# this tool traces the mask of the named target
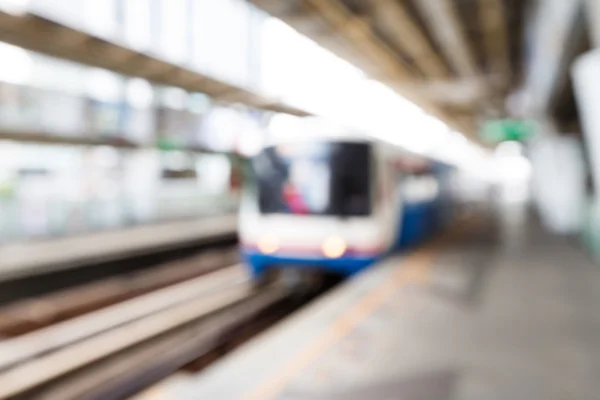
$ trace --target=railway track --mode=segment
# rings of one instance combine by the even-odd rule
[[[161,334],[153,330],[152,338],[113,355],[65,377],[53,384],[28,393],[23,398],[72,400],[77,399],[120,399],[128,397],[166,377],[203,356],[211,356],[213,360],[219,357],[222,346],[242,327],[251,324],[256,315],[283,302],[288,294],[281,288],[272,287],[259,293],[234,296],[227,301],[223,301],[223,307],[190,311],[186,318],[178,321],[180,325]],[[162,326],[158,330],[163,331],[162,321],[156,326]]]
[[[255,333],[298,306],[298,302],[290,300],[290,292],[277,283],[254,291],[245,268],[236,263],[238,253],[230,249],[220,249],[148,269],[110,278],[19,302],[0,308],[0,387],[0,399],[121,399],[133,394],[187,365],[201,365]]]
[[[233,248],[223,248],[225,249],[204,251],[197,255],[180,260],[159,265],[147,270],[137,271],[113,277],[13,303],[0,309],[0,338],[4,339],[24,334],[110,305],[199,276],[237,262],[239,258],[237,250]]]
[[[153,269],[160,264],[169,263],[209,252],[219,253],[228,249],[233,249],[237,241],[234,235],[225,235],[194,241],[175,244],[171,246],[161,247],[138,253],[124,254],[119,256],[92,258],[86,260],[76,265],[67,262],[66,265],[59,265],[47,264],[48,268],[34,275],[17,276],[12,278],[3,271],[0,275],[0,306],[31,298],[38,298],[56,291],[63,291],[67,288],[75,288],[95,282],[127,274]]]

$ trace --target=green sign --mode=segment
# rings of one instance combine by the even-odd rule
[[[183,142],[182,144],[180,140],[177,140],[172,138],[162,137],[157,140],[156,147],[161,150],[165,151],[182,150],[184,147]]]
[[[510,119],[506,119],[502,120],[495,120],[487,122],[483,127],[480,134],[483,140],[489,143],[497,143],[505,141],[523,141],[533,136],[535,128],[534,127],[533,122],[529,121]]]

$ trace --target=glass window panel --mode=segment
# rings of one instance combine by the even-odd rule
[[[128,45],[135,49],[142,50],[148,50],[151,46],[152,41],[151,22],[151,0],[128,0],[121,3],[122,4],[124,15],[124,22],[125,40]]]
[[[33,70],[33,61],[31,53],[19,47],[11,45],[6,43],[0,42],[0,70],[0,81],[17,84],[26,84],[30,82]]]
[[[85,5],[84,9],[83,18],[86,31],[105,38],[114,39],[117,37],[118,30],[117,9],[117,4],[116,0],[84,0]]]
[[[238,1],[230,0],[213,1],[209,0],[197,0],[192,3],[192,9],[194,24],[193,31],[194,47],[194,65],[199,69],[209,74],[232,83],[246,85],[248,81],[249,58],[248,54],[249,10],[246,4]]]
[[[188,0],[161,0],[159,8],[160,33],[159,36],[159,54],[164,57],[170,60],[181,63],[185,62],[189,57],[189,51],[190,45],[188,31],[189,24],[188,13]]]
[[[82,17],[85,11],[85,3],[81,0],[31,0],[30,7],[33,12],[50,19],[78,29],[86,29],[84,20]]]
[[[32,55],[34,61],[33,68],[32,85],[41,88],[61,91],[74,94],[84,94],[86,86],[86,72],[90,68],[78,64],[34,53]]]

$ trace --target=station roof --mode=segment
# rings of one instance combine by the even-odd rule
[[[104,68],[127,76],[143,78],[155,83],[178,87],[191,92],[202,92],[216,100],[228,103],[242,103],[254,108],[303,116],[310,115],[307,112],[246,88],[222,81],[192,70],[92,35],[33,14],[16,15],[0,11],[0,40],[24,48],[48,55],[73,61],[95,67]]]
[[[433,115],[445,121],[459,131],[473,134],[478,121],[486,117],[501,117],[504,113],[506,96],[521,83],[524,14],[531,0],[268,0],[250,0],[255,5],[283,21],[337,55],[364,70],[367,74],[389,86]]]

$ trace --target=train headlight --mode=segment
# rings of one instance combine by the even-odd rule
[[[338,237],[330,237],[323,242],[321,249],[323,254],[328,258],[338,258],[342,256],[346,251],[347,247],[345,241]]]
[[[270,235],[261,237],[258,241],[257,246],[260,252],[264,254],[274,254],[279,248],[279,242],[277,237]]]

